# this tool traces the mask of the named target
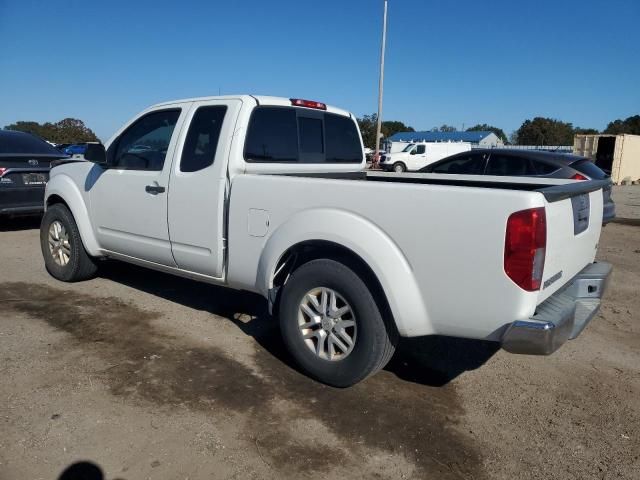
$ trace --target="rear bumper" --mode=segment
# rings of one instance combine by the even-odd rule
[[[4,187],[0,188],[0,215],[13,214],[19,214],[36,213],[44,211],[44,198],[45,186],[38,186],[36,187]]]
[[[581,271],[566,287],[549,298],[539,305],[534,316],[527,320],[518,320],[509,325],[501,340],[502,348],[512,353],[539,355],[548,355],[554,352],[568,340],[576,338],[599,311],[602,297],[608,285],[612,266],[604,261],[591,264]]]

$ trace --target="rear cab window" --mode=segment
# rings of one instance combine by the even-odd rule
[[[292,107],[268,106],[255,107],[250,120],[245,144],[244,157],[247,162],[298,163],[361,163],[363,158],[362,146],[356,124],[350,117],[323,111]]]

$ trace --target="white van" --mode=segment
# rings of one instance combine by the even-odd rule
[[[416,171],[430,164],[449,156],[471,150],[471,144],[467,142],[414,142],[406,145],[406,147],[399,152],[387,153],[380,158],[380,167],[385,170],[398,172],[411,171]]]

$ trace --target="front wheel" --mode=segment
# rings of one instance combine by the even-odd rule
[[[343,264],[329,259],[320,259],[308,262],[294,272],[283,288],[280,306],[280,327],[285,344],[296,361],[305,373],[322,382],[337,387],[351,386],[384,367],[394,353],[397,335],[393,326],[386,324],[377,304],[367,286],[355,272]]]
[[[42,220],[40,230],[40,240],[42,253],[47,271],[56,279],[67,282],[74,282],[88,279],[94,276],[97,270],[97,266],[93,260],[87,253],[84,248],[77,225],[70,211],[65,205],[55,204],[48,208]]]
[[[399,173],[405,172],[406,171],[406,167],[403,163],[399,162],[395,164],[394,164],[393,168],[394,172]]]

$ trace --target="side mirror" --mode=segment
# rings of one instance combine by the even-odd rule
[[[84,158],[88,161],[106,167],[107,165],[106,151],[104,146],[100,143],[88,143],[86,150],[84,154]]]
[[[416,151],[415,149],[411,151],[410,154],[411,155],[416,155]]]

